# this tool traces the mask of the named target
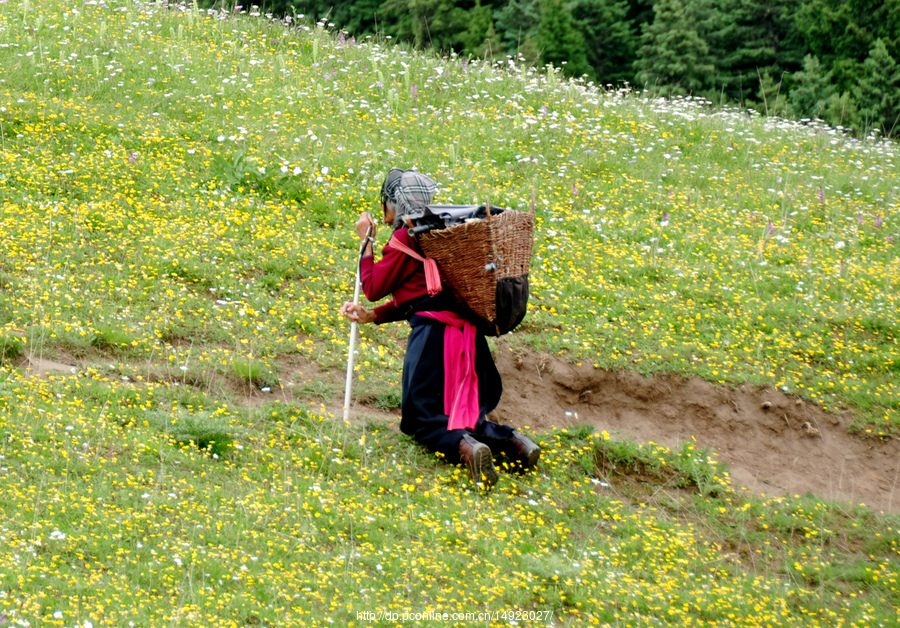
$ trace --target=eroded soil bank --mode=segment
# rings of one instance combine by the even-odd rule
[[[832,414],[775,389],[744,385],[733,389],[672,375],[645,378],[636,373],[601,371],[587,364],[576,366],[556,356],[511,348],[502,341],[496,344],[496,361],[504,381],[504,395],[492,419],[511,425],[541,430],[589,424],[612,435],[642,442],[652,441],[674,449],[693,438],[700,447],[714,451],[729,468],[733,485],[771,496],[811,493],[823,499],[866,505],[877,511],[900,513],[900,439],[880,440],[859,438],[848,433],[849,418]],[[291,383],[268,393],[221,378],[214,387],[220,392],[255,405],[280,398],[288,402],[308,402],[303,388],[293,384],[306,380],[329,383],[331,392],[343,389],[344,373],[319,369],[318,364],[291,362],[278,365],[282,381]],[[37,376],[75,373],[82,366],[69,356],[56,362],[31,356],[20,360],[24,372]],[[363,403],[354,407],[355,416],[376,416],[395,426],[397,412],[383,412]],[[343,396],[320,400],[339,418],[342,414]]]
[[[848,418],[835,415],[775,389],[745,385],[732,389],[678,376],[644,377],[637,374],[596,370],[590,365],[576,366],[554,356],[524,352],[501,346],[495,356],[504,381],[504,396],[494,415],[496,420],[518,426],[528,425],[536,430],[587,423],[612,435],[644,442],[652,441],[673,448],[694,438],[699,446],[713,450],[729,467],[733,484],[761,494],[775,496],[811,493],[823,499],[865,504],[877,511],[900,512],[900,440],[864,440],[847,432]]]

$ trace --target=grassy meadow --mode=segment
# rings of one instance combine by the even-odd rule
[[[343,368],[349,331],[336,310],[352,294],[357,244],[351,230],[360,211],[375,211],[382,175],[392,167],[417,168],[440,182],[440,202],[483,202],[527,209],[535,189],[538,223],[530,316],[509,341],[609,369],[683,373],[727,385],[748,382],[775,387],[851,417],[860,438],[895,438],[900,430],[900,183],[897,144],[854,140],[815,123],[797,124],[686,100],[669,101],[562,80],[554,72],[428,56],[374,40],[356,41],[300,21],[279,23],[250,11],[221,13],[167,2],[2,0],[0,12],[0,626],[509,626],[892,626],[900,622],[900,521],[856,505],[822,503],[813,496],[768,498],[733,489],[714,455],[687,445],[678,450],[619,441],[586,428],[534,434],[545,450],[537,473],[505,474],[490,494],[473,488],[464,469],[445,465],[373,418],[346,425],[325,408],[343,392],[309,370]],[[384,409],[396,407],[405,327],[361,328],[356,395]],[[78,364],[78,372],[29,376],[27,360]],[[488,613],[436,619],[434,613]]]

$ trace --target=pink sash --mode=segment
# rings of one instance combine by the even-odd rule
[[[462,317],[452,312],[441,311],[439,312],[418,312],[418,315],[434,319],[447,325],[444,337],[444,368],[445,372],[444,395],[444,412],[449,416],[448,429],[474,429],[480,416],[478,381],[475,365],[475,343],[476,333],[475,326]]]

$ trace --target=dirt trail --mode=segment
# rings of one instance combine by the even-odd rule
[[[864,504],[877,511],[900,512],[900,440],[866,441],[847,433],[848,419],[824,412],[821,408],[787,395],[778,390],[745,385],[733,390],[700,380],[671,376],[646,378],[634,373],[599,371],[590,365],[576,366],[554,356],[514,351],[500,344],[496,357],[505,384],[502,402],[493,415],[497,421],[517,426],[529,426],[537,430],[588,423],[615,436],[676,447],[694,437],[699,446],[713,450],[729,467],[733,484],[770,496],[811,493],[823,499]]]
[[[504,381],[504,396],[491,418],[502,423],[541,430],[589,424],[614,436],[645,442],[651,441],[674,448],[694,437],[699,446],[715,451],[730,469],[733,485],[771,496],[812,493],[822,499],[864,504],[877,511],[900,513],[900,438],[884,442],[853,437],[847,431],[848,417],[836,416],[775,389],[746,385],[733,389],[671,375],[646,378],[634,373],[600,371],[587,364],[578,367],[557,356],[512,349],[502,341],[496,344],[496,361]],[[323,371],[314,363],[283,363],[280,368],[282,380],[313,378],[332,384],[332,390],[343,389],[344,373]],[[279,398],[291,402],[308,401],[297,388],[289,387],[266,394],[245,385],[234,393],[252,406]],[[30,356],[19,364],[26,373],[38,376],[57,373],[70,374],[79,368],[71,358],[55,362]],[[356,416],[377,416],[396,426],[396,412],[383,412],[362,404],[355,409]],[[337,416],[342,416],[342,397],[322,403]]]

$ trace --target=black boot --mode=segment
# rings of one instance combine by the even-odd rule
[[[459,451],[462,461],[466,463],[476,484],[482,483],[486,489],[497,483],[499,476],[493,464],[491,451],[488,446],[480,442],[468,434],[465,434],[459,444]]]
[[[510,439],[504,443],[504,450],[508,457],[512,460],[523,470],[528,470],[534,467],[537,463],[541,454],[541,450],[539,446],[527,437],[521,434],[518,430],[514,430]]]

